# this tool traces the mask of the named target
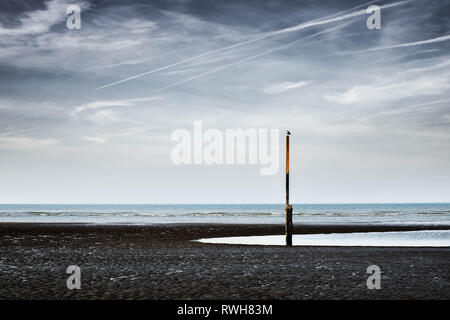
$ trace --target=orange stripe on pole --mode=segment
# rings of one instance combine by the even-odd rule
[[[286,174],[289,174],[289,136],[286,136]]]

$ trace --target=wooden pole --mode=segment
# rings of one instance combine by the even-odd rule
[[[292,207],[289,203],[289,142],[290,134],[288,130],[286,137],[286,209],[285,207],[286,213],[285,231],[286,237],[286,245],[288,246],[292,246]]]

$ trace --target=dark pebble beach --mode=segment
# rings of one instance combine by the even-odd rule
[[[4,223],[0,226],[0,299],[450,299],[450,248],[318,247],[251,246],[239,245],[221,245],[200,243],[191,240],[212,237],[283,234],[283,225],[248,225],[200,224],[192,225],[184,224],[139,226],[127,225],[59,224],[28,224]],[[438,228],[427,226],[296,225],[293,233],[319,233],[421,230]],[[65,271],[70,264],[81,267],[81,289],[69,290],[65,283],[69,275]],[[366,283],[368,277],[367,268],[372,264],[381,268],[381,289],[368,290]]]

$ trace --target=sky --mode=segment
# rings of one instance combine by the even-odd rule
[[[237,128],[280,129],[280,150],[284,149],[284,130],[291,131],[291,203],[450,202],[450,2],[437,0],[377,1],[348,0],[342,1],[198,1],[194,0],[134,1],[2,0],[0,6],[0,203],[284,203],[284,157],[280,153],[280,171],[274,175],[261,175],[259,165],[176,165],[171,161],[172,133],[179,128],[193,129],[194,121],[201,121],[204,127],[222,130]],[[66,9],[72,3],[81,7],[81,30],[68,30]],[[368,5],[381,6],[381,29],[367,29]]]

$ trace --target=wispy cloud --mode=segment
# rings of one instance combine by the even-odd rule
[[[106,134],[94,136],[85,136],[81,138],[85,139],[85,140],[101,144],[105,144],[106,143],[110,140],[114,138],[125,137],[134,135],[142,133],[149,130],[153,129],[154,128],[148,126],[146,127],[142,127],[132,128],[128,130],[123,132],[110,134]]]
[[[80,113],[88,110],[92,110],[104,108],[117,107],[122,107],[133,106],[140,102],[145,102],[159,100],[162,98],[160,97],[145,97],[143,98],[122,99],[114,100],[103,100],[95,101],[87,103],[74,107],[73,112],[72,110],[72,115],[76,115]]]
[[[66,19],[66,10],[70,3],[69,1],[59,0],[51,0],[46,3],[46,8],[43,10],[38,10],[27,13],[24,17],[20,18],[20,26],[15,28],[6,28],[0,25],[0,35],[7,36],[20,36],[48,32],[52,26]],[[86,2],[80,2],[76,4],[85,10],[90,5]]]
[[[85,139],[85,140],[101,144],[105,144],[108,140],[106,137],[96,136],[97,137],[90,136],[86,136],[82,138]]]
[[[41,128],[40,126],[38,127],[34,127],[30,128],[22,129],[13,130],[1,133],[0,134],[2,136],[14,135],[19,133],[23,133],[25,132],[37,130]]]
[[[23,136],[0,135],[0,149],[4,149],[24,151],[33,150],[37,150],[51,146],[56,145],[59,141],[59,139],[47,138],[35,138],[31,137]]]
[[[406,98],[427,95],[437,95],[448,90],[449,86],[448,77],[444,75],[440,77],[426,77],[426,76],[394,83],[388,83],[354,86],[342,92],[337,92],[324,96],[329,102],[341,104],[374,104],[389,101],[393,101]]]
[[[282,83],[274,84],[264,88],[262,92],[270,94],[275,94],[282,93],[286,91],[299,88],[304,86],[310,83],[310,81],[301,81],[295,82],[287,81]]]
[[[447,105],[450,101],[450,99],[443,99],[439,100],[433,101],[428,101],[424,103],[410,105],[402,103],[400,107],[376,113],[365,118],[359,119],[362,121],[368,121],[380,117],[386,116],[397,115],[413,111],[421,111],[425,110],[425,112],[430,110],[437,105]]]

